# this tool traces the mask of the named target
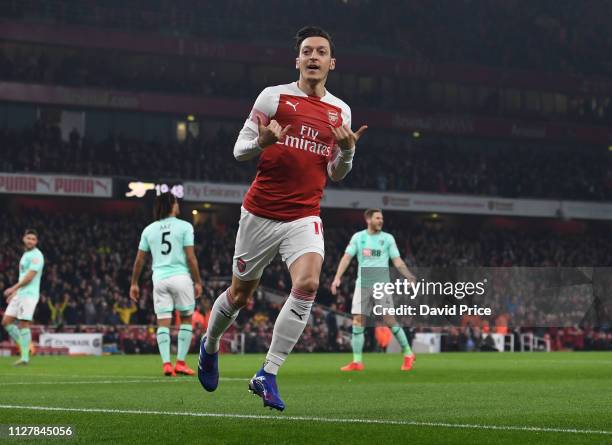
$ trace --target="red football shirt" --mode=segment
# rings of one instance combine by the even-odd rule
[[[256,176],[244,199],[243,206],[252,214],[274,220],[289,221],[308,216],[320,215],[320,203],[327,178],[327,166],[335,157],[339,149],[329,126],[339,127],[344,124],[351,125],[351,112],[348,105],[328,92],[322,97],[308,96],[298,88],[296,83],[265,88],[257,99],[243,130],[258,133],[257,117],[265,126],[274,118],[282,127],[292,125],[284,139],[266,148],[261,152]]]

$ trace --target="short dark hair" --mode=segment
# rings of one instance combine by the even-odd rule
[[[29,235],[33,235],[37,237],[38,237],[38,233],[37,230],[29,228],[24,231],[24,236]]]
[[[165,192],[157,196],[154,207],[153,215],[155,220],[159,220],[163,219],[167,217],[171,214],[173,206],[176,201],[176,196],[169,192]]]
[[[372,208],[365,210],[364,215],[365,219],[370,219],[373,215],[375,213],[382,213],[382,210],[377,208]]]
[[[295,50],[299,55],[300,48],[302,43],[306,38],[313,37],[322,37],[328,40],[330,47],[331,57],[334,57],[335,47],[333,40],[330,34],[319,26],[306,26],[297,31],[295,38]]]

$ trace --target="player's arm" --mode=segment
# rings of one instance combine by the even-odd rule
[[[352,258],[357,254],[358,246],[358,234],[354,234],[351,239],[345,250],[345,252],[338,266],[338,268],[330,289],[333,295],[336,295],[338,286],[340,286],[341,282],[341,278],[348,267],[350,263]]]
[[[142,232],[140,240],[136,257],[134,262],[131,280],[130,293],[130,299],[135,302],[137,302],[140,294],[139,289],[139,281],[146,259],[146,254],[151,251],[149,244],[147,236],[147,228]]]
[[[195,298],[199,298],[202,294],[202,282],[197,258],[195,254],[193,246],[185,246],[184,249],[186,256],[187,262],[194,285],[195,291]]]
[[[137,302],[139,297],[139,281],[146,259],[146,252],[140,249],[139,249],[136,256],[134,263],[133,268],[131,279],[130,293],[130,297],[132,301]]]
[[[199,298],[202,293],[202,283],[197,258],[194,249],[195,240],[194,229],[192,225],[188,223],[186,230],[183,231],[182,241],[187,263],[194,285],[195,298]]]
[[[361,126],[355,133],[351,129],[351,118],[350,109],[346,109],[343,113],[344,124],[337,128],[330,125],[330,128],[336,141],[337,145],[331,160],[328,162],[327,169],[329,178],[333,181],[340,181],[349,173],[352,168],[352,163],[355,151],[356,144],[368,127],[365,125]]]
[[[352,163],[355,149],[344,151],[337,147],[336,148],[332,158],[327,165],[327,172],[330,179],[335,182],[342,180],[349,173],[352,168]]]
[[[331,285],[331,291],[333,295],[336,295],[338,286],[341,284],[341,279],[343,275],[347,269],[351,261],[353,256],[345,252],[339,263],[337,271],[333,281]]]
[[[10,301],[20,288],[24,287],[30,283],[34,278],[39,271],[33,270],[29,270],[23,278],[19,282],[5,290],[4,294],[8,301]]]
[[[408,280],[412,282],[416,281],[416,277],[414,275],[409,269],[400,256],[391,259],[391,260],[393,264],[400,273],[403,276]]]
[[[390,235],[390,242],[388,248],[389,257],[392,263],[400,273],[403,276],[408,280],[412,282],[417,281],[413,273],[409,270],[405,263],[402,259],[394,237]]]
[[[252,110],[249,116],[239,134],[233,150],[234,156],[238,161],[245,161],[253,158],[260,154],[262,150],[284,138],[290,127],[289,125],[284,128],[281,127],[276,120],[272,119],[276,112],[278,105],[279,98],[278,94],[272,93],[270,89],[266,88],[260,94],[256,100]]]

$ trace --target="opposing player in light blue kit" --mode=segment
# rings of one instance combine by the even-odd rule
[[[360,371],[364,369],[362,354],[364,342],[365,320],[364,310],[367,306],[367,302],[362,300],[362,267],[377,268],[385,276],[384,280],[388,280],[389,259],[402,275],[410,281],[414,281],[414,276],[401,258],[394,237],[390,234],[382,231],[383,223],[383,215],[381,209],[367,209],[364,214],[368,229],[355,233],[352,237],[339,264],[337,272],[331,286],[331,291],[335,296],[340,285],[342,276],[348,267],[353,257],[357,255],[358,265],[358,272],[352,304],[353,323],[352,336],[353,361],[340,369],[344,371]],[[412,369],[415,356],[411,349],[404,331],[398,324],[394,316],[390,315],[383,315],[384,320],[401,346],[404,358],[401,370],[406,371]],[[392,301],[390,296],[378,303],[388,306],[392,306]]]
[[[139,296],[139,287],[138,283],[145,261],[146,255],[149,251],[152,256],[154,309],[158,320],[157,341],[163,364],[163,373],[167,376],[173,376],[177,374],[192,375],[196,373],[186,365],[185,360],[192,338],[192,316],[195,306],[195,299],[202,295],[202,284],[197,259],[194,252],[194,230],[191,224],[176,217],[180,212],[177,198],[167,191],[156,198],[154,210],[154,222],[147,226],[142,233],[131,279],[130,298],[137,303]],[[179,328],[176,366],[173,369],[170,358],[170,328],[172,316],[175,309],[180,312],[181,323]]]
[[[30,323],[33,317],[36,306],[39,300],[41,279],[44,263],[44,257],[41,251],[37,248],[38,240],[38,234],[34,229],[29,229],[24,232],[23,241],[25,251],[21,258],[19,265],[19,282],[4,291],[8,304],[5,314],[2,320],[2,324],[12,338],[19,346],[21,353],[21,359],[14,365],[25,365],[29,364],[31,338]],[[18,327],[14,322],[18,319]]]

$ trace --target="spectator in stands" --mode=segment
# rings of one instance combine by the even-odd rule
[[[96,308],[93,301],[92,297],[88,296],[85,300],[84,307],[84,319],[86,325],[91,325],[95,324],[96,320]]]
[[[119,316],[121,323],[125,325],[129,325],[132,315],[138,310],[134,302],[130,302],[127,298],[123,298],[120,303],[116,302],[113,307],[113,311]]]
[[[607,151],[594,147],[573,148],[568,145],[545,146],[526,142],[508,144],[504,142],[436,137],[432,136],[412,143],[405,147],[398,147],[396,143],[366,145],[360,149],[360,162],[355,164],[354,170],[345,181],[330,184],[331,187],[419,192],[453,193],[509,197],[528,197],[597,200],[612,200],[612,158]],[[69,142],[63,142],[57,127],[48,127],[39,123],[34,128],[21,131],[0,129],[0,145],[6,153],[0,161],[0,171],[11,172],[38,171],[121,176],[159,176],[198,180],[247,183],[253,178],[253,166],[248,163],[236,163],[225,148],[232,143],[227,131],[222,129],[211,139],[194,139],[185,144],[173,143],[163,144],[115,137],[98,144],[83,138],[77,157]],[[384,184],[368,172],[368,167],[374,163],[386,172]],[[283,267],[272,269],[263,276],[277,277],[285,273]],[[182,164],[175,155],[178,151],[193,161]],[[399,149],[404,150],[401,158],[396,157]],[[213,255],[210,260],[213,264],[218,257]],[[107,246],[100,246],[102,254]]]
[[[70,300],[64,312],[64,320],[65,324],[70,325],[76,325],[80,323],[84,318],[77,305],[77,302],[74,300]]]
[[[44,294],[40,296],[39,304],[36,306],[35,319],[36,323],[43,325],[48,325],[51,320],[51,310],[48,303],[48,298]]]
[[[40,306],[35,319],[56,324],[63,319],[66,331],[81,323],[113,326],[122,323],[150,325],[154,319],[150,297],[143,299],[146,304],[135,307],[125,303],[124,292],[129,286],[130,264],[126,247],[134,244],[139,237],[138,228],[144,225],[145,215],[105,216],[84,213],[49,215],[28,211],[18,215],[9,214],[0,219],[0,244],[7,247],[1,252],[5,260],[14,265],[21,254],[18,247],[6,240],[18,238],[17,227],[35,227],[44,232],[49,260],[49,272],[42,281]],[[608,266],[612,264],[612,241],[606,231],[592,230],[574,235],[485,229],[472,233],[427,223],[409,224],[392,218],[388,224],[402,250],[411,254],[411,266],[487,265],[494,266],[582,266],[586,264]],[[213,295],[227,284],[222,277],[231,275],[232,257],[223,253],[231,250],[233,240],[227,229],[207,224],[196,227],[196,239],[207,247],[199,252],[207,289],[199,307],[205,318]],[[335,336],[332,316],[326,313],[325,305],[345,313],[352,294],[350,280],[346,280],[336,299],[322,300],[324,310],[315,310],[308,325],[308,335],[297,349],[323,351],[336,347],[331,343],[335,337],[340,350],[349,349],[346,320],[337,319]],[[263,292],[258,292],[253,304],[243,310],[246,316],[237,320],[236,331],[245,333],[247,351],[261,351],[267,349],[273,322],[280,308],[265,297]],[[609,326],[596,327],[592,324],[578,327],[567,340],[565,332],[559,342],[550,334],[554,344],[587,349],[609,349]],[[345,245],[355,227],[334,227],[331,223],[326,229],[326,262],[337,263]],[[525,317],[521,310],[527,304],[515,295],[501,298],[498,314],[509,314],[505,324],[512,326],[512,317]],[[265,277],[261,285],[274,289],[289,285],[281,264],[279,260],[270,266],[279,271],[277,275]],[[0,273],[0,289],[15,278],[15,270],[8,269]],[[454,333],[463,349],[467,344],[466,329]],[[320,283],[329,283],[331,267],[324,267]],[[474,325],[470,329],[470,340],[474,342],[472,331],[482,322],[474,318]],[[122,311],[128,318],[122,322],[117,313]],[[59,305],[54,305],[49,295],[55,295]],[[493,328],[504,326],[490,319]],[[83,234],[79,238],[67,235],[72,233]],[[143,287],[143,293],[150,295],[150,289]],[[456,338],[448,348],[456,348]],[[353,269],[346,272],[355,277]],[[70,315],[69,307],[77,316]],[[118,311],[111,310],[116,303]],[[44,313],[45,307],[48,314],[48,321]]]
[[[70,298],[68,293],[64,293],[62,302],[58,302],[54,303],[49,299],[47,302],[51,315],[51,323],[55,325],[64,325],[64,312],[68,304]]]
[[[97,332],[104,332],[103,339],[103,349],[104,353],[110,353],[110,354],[119,352],[119,337],[114,326],[110,326],[106,328],[100,324],[96,329]]]

